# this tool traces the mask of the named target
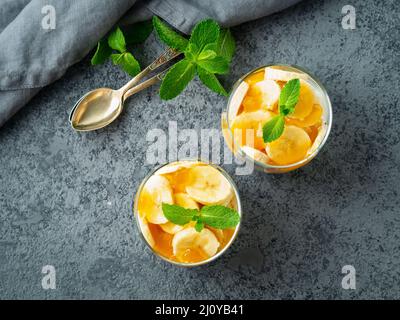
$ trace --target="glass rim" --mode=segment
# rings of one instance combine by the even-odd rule
[[[157,166],[150,171],[142,181],[138,187],[134,197],[133,196],[132,210],[140,236],[145,243],[150,249],[154,255],[167,262],[177,266],[184,267],[194,267],[199,266],[210,263],[217,259],[225,253],[232,244],[237,237],[241,226],[242,218],[242,206],[240,197],[238,189],[235,183],[229,174],[220,166],[201,159],[187,158],[184,159],[176,160],[168,162],[164,164]],[[139,220],[138,200],[141,193],[145,184],[148,180],[151,177],[160,169],[164,167],[182,161],[201,162],[205,164],[213,167],[219,171],[228,181],[232,187],[236,198],[237,206],[237,212],[239,213],[240,219],[239,223],[236,227],[234,233],[229,241],[222,250],[218,252],[213,256],[205,260],[199,262],[191,263],[185,263],[171,260],[157,252],[148,242],[145,238],[142,231]]]
[[[325,144],[330,134],[332,126],[332,117],[333,119],[332,105],[330,100],[329,95],[326,89],[316,76],[314,76],[311,72],[304,68],[296,65],[290,64],[274,63],[276,64],[269,64],[258,67],[248,72],[237,80],[233,86],[230,94],[228,100],[226,110],[226,116],[228,128],[232,139],[233,144],[235,144],[235,139],[231,127],[229,116],[229,112],[231,104],[232,99],[236,91],[240,85],[248,76],[268,67],[288,67],[293,69],[298,70],[307,75],[318,85],[322,92],[325,98],[327,103],[326,107],[328,112],[328,120],[326,124],[326,131],[322,140],[316,149],[305,158],[297,162],[291,164],[285,165],[276,165],[264,163],[256,160],[251,157],[244,152],[240,146],[237,151],[241,153],[239,154],[246,159],[244,160],[253,162],[264,169],[291,169],[294,167],[300,167],[306,164],[314,158],[318,154]]]

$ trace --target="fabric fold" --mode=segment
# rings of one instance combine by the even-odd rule
[[[42,88],[60,78],[70,66],[80,61],[95,47],[97,42],[107,34],[117,22],[132,23],[150,18],[153,14],[158,15],[180,31],[188,34],[196,22],[207,17],[217,20],[224,26],[232,26],[276,12],[300,1],[300,0],[154,0],[147,1],[127,0],[72,0],[68,1],[54,0],[3,0],[0,11],[0,42],[2,46],[0,50],[0,127]],[[54,7],[56,29],[49,29],[43,28],[43,19],[48,19],[49,12],[43,9],[49,6]]]

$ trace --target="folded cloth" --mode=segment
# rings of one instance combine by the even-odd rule
[[[127,0],[71,0],[67,1],[59,0],[1,0],[0,17],[0,42],[3,46],[0,50],[0,127],[42,88],[60,78],[70,66],[84,58],[96,45],[97,41],[106,35],[117,22],[128,24],[148,19],[153,15],[158,15],[179,30],[188,34],[196,22],[207,17],[213,18],[224,26],[232,26],[276,12],[300,1],[300,0],[154,0],[147,1]]]

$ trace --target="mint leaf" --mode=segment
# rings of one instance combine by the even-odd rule
[[[196,62],[198,58],[200,51],[196,44],[190,42],[186,48],[185,52],[185,56],[188,60],[192,62]]]
[[[199,60],[207,60],[214,59],[217,55],[215,51],[207,49],[208,50],[204,50],[199,54],[198,59]]]
[[[288,81],[282,90],[280,95],[279,102],[280,112],[285,115],[289,113],[293,112],[295,107],[298,102],[300,93],[300,80],[298,79],[293,79],[289,81]]]
[[[119,27],[111,33],[108,38],[108,43],[111,48],[120,52],[123,53],[126,51],[126,43],[124,35]]]
[[[123,59],[124,54],[112,54],[111,57],[111,59],[114,65],[118,65],[120,64],[122,59]]]
[[[215,75],[198,66],[197,68],[197,72],[199,77],[203,84],[207,86],[208,88],[217,93],[226,96],[228,96],[228,94]]]
[[[167,204],[166,203],[162,203],[162,207],[163,213],[168,220],[173,223],[179,225],[184,225],[190,222],[197,214],[198,216],[198,210],[194,209],[187,209],[180,206]]]
[[[200,217],[199,221],[204,223],[204,224],[208,225],[217,229],[226,229],[236,227],[240,221],[240,217],[238,213],[234,210],[230,208],[219,205],[215,205],[211,206],[203,206],[200,212]]]
[[[217,42],[217,53],[218,55],[224,57],[230,63],[232,59],[236,48],[235,41],[229,29],[222,29],[220,33],[220,35]]]
[[[127,45],[131,45],[140,44],[146,41],[148,37],[149,37],[153,30],[153,24],[151,20],[140,22],[139,22],[132,25],[124,29],[124,33],[126,42]]]
[[[206,44],[217,42],[220,32],[220,27],[215,21],[210,19],[205,20],[201,21],[195,26],[193,30],[189,41],[197,45],[200,48],[201,52]]]
[[[168,72],[164,78],[160,90],[160,95],[161,99],[166,100],[172,99],[179,95],[186,87],[190,81],[194,78],[195,72],[196,70],[195,65],[186,59],[184,59],[175,64]]]
[[[201,232],[204,228],[205,226],[203,222],[198,221],[195,225],[195,229],[197,232]]]
[[[228,61],[224,58],[219,56],[213,57],[215,58],[205,60],[201,60],[197,62],[198,65],[203,68],[209,72],[219,74],[226,74],[229,70],[229,65]]]
[[[112,52],[112,50],[108,44],[108,42],[105,38],[98,43],[97,49],[94,55],[91,60],[91,64],[93,65],[97,65],[102,64],[111,56]]]
[[[263,132],[263,138],[264,142],[271,142],[279,138],[282,134],[284,130],[285,120],[284,116],[282,115],[277,115],[270,120],[266,123],[264,125],[262,130]]]
[[[174,31],[163,22],[156,16],[153,17],[153,22],[154,28],[156,31],[158,35],[161,40],[162,41],[170,47],[178,50],[184,52],[188,43],[188,40]]]
[[[124,71],[125,71],[132,77],[136,76],[141,70],[140,64],[139,63],[134,57],[131,53],[127,52],[128,53],[123,54],[122,59],[120,59],[119,63]]]

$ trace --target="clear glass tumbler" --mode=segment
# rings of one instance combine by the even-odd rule
[[[332,106],[327,92],[318,79],[303,68],[294,65],[272,64],[257,68],[244,75],[235,83],[228,101],[226,111],[221,114],[221,125],[224,138],[228,146],[235,156],[244,161],[249,161],[253,162],[255,168],[267,173],[283,173],[291,171],[301,167],[310,162],[320,151],[326,142],[330,132],[332,124]],[[322,119],[322,125],[316,138],[305,158],[298,162],[286,165],[277,165],[260,162],[248,156],[241,148],[239,142],[235,141],[235,136],[232,129],[232,123],[235,113],[232,101],[234,100],[236,95],[240,95],[243,85],[242,85],[248,77],[262,71],[267,67],[295,73],[298,74],[300,79],[305,81],[312,87],[317,98],[323,110]]]
[[[215,260],[225,253],[236,238],[240,227],[240,222],[232,231],[229,238],[223,246],[214,256],[202,261],[191,263],[184,263],[166,256],[161,253],[151,244],[146,234],[150,231],[148,226],[149,224],[145,222],[143,216],[140,212],[139,207],[139,199],[146,183],[152,176],[157,174],[163,170],[168,172],[170,168],[183,162],[182,161],[178,161],[165,164],[156,168],[147,175],[140,185],[134,198],[133,210],[138,229],[144,241],[154,254],[164,260],[172,264],[184,267],[191,267],[203,265],[211,262]],[[203,165],[211,166],[217,170],[226,178],[233,190],[233,197],[230,201],[233,207],[239,214],[242,218],[242,207],[238,189],[232,179],[227,172],[217,165],[206,163],[198,159],[194,160],[184,160],[184,163],[189,166],[196,163],[200,163]]]

